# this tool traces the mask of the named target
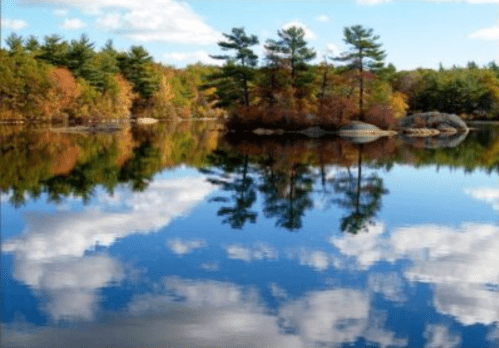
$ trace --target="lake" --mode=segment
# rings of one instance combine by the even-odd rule
[[[2,347],[468,347],[497,347],[499,340],[499,127],[481,126],[464,137],[449,139],[387,138],[360,145],[341,138],[313,139],[295,136],[278,137],[231,134],[222,138],[213,123],[187,122],[179,124],[124,128],[114,133],[84,134],[44,128],[0,127],[1,269]]]

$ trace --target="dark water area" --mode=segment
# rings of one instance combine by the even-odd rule
[[[448,139],[381,138],[369,143],[357,143],[340,138],[277,137],[219,133],[215,124],[199,122],[124,128],[112,134],[71,133],[61,129],[0,127],[1,320],[1,348],[20,347],[497,347],[499,342],[499,126],[481,126],[464,137]]]

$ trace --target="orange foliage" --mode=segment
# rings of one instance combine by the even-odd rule
[[[121,74],[115,75],[115,80],[119,88],[116,103],[116,111],[119,117],[123,118],[129,115],[133,100],[138,96],[133,91],[133,87],[129,81],[124,78]]]
[[[392,108],[390,106],[383,104],[373,104],[369,109],[364,116],[363,121],[377,126],[384,129],[392,128],[396,122]]]
[[[42,103],[41,107],[44,116],[48,117],[57,116],[66,109],[71,107],[76,97],[78,97],[81,91],[81,89],[71,72],[67,69],[63,67],[59,67],[51,70],[48,75],[53,87],[49,92],[47,99]]]
[[[120,132],[119,137],[119,145],[118,143],[119,155],[116,160],[116,164],[121,167],[130,159],[133,157],[133,150],[136,145],[130,127],[124,127],[124,129]]]
[[[331,128],[335,129],[345,125],[359,112],[358,104],[351,99],[337,95],[333,95],[322,99],[319,106],[319,116],[321,120],[321,126],[327,129]]]

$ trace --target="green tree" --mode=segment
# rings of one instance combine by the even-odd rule
[[[35,55],[39,53],[40,49],[40,44],[38,40],[34,35],[30,35],[30,36],[25,42],[24,46],[27,51]]]
[[[24,49],[23,45],[24,41],[23,38],[15,33],[11,33],[6,39],[6,43],[9,48],[10,53],[12,54],[16,54],[23,53]]]
[[[258,38],[254,35],[249,36],[245,33],[244,28],[233,28],[231,34],[223,34],[228,40],[218,42],[219,47],[224,51],[235,51],[234,55],[215,55],[210,57],[217,59],[224,60],[226,62],[219,73],[212,75],[211,79],[216,80],[216,85],[221,87],[219,97],[227,100],[222,100],[222,104],[231,104],[231,102],[238,101],[248,107],[250,103],[250,84],[255,76],[255,68],[258,61],[258,57],[249,47],[258,44]],[[227,90],[227,86],[232,86],[237,89],[232,92]],[[233,83],[226,83],[228,78]]]
[[[37,58],[41,59],[53,65],[58,66],[67,66],[67,55],[69,47],[68,42],[62,41],[62,37],[56,34],[53,35],[44,37],[44,44],[40,48],[40,54]]]
[[[284,90],[291,85],[291,80],[289,75],[285,71],[286,61],[280,54],[281,48],[277,40],[267,40],[264,48],[266,52],[265,57],[266,66],[259,72],[259,88],[262,99],[270,105],[274,105],[277,100],[276,96],[279,92]]]
[[[95,54],[94,49],[94,44],[89,41],[88,35],[82,34],[80,40],[72,40],[68,48],[66,56],[66,66],[73,72],[76,77],[81,77],[90,80],[91,75],[94,73],[94,70],[90,63]]]
[[[279,48],[285,59],[289,61],[291,72],[291,77],[292,81],[295,86],[299,83],[299,73],[307,70],[308,66],[307,62],[308,62],[316,57],[316,53],[314,50],[307,47],[307,43],[304,38],[305,32],[303,28],[293,26],[289,28],[278,32],[279,39],[278,44]]]
[[[360,93],[359,97],[360,117],[361,121],[363,117],[364,71],[378,71],[382,68],[384,64],[383,62],[386,56],[385,51],[380,49],[382,44],[378,43],[379,36],[373,34],[373,29],[365,28],[360,25],[356,25],[344,28],[344,42],[350,46],[350,50],[342,54],[341,57],[335,58],[336,61],[348,62],[348,66],[349,70],[359,70],[359,75]]]
[[[118,54],[117,59],[120,70],[123,74],[132,84],[135,91],[139,93],[142,98],[147,99],[151,97],[159,89],[160,83],[160,77],[154,68],[152,56],[141,46],[132,46],[127,53]]]

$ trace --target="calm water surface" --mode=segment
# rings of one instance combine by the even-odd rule
[[[242,136],[221,138],[205,124],[153,129],[125,129],[116,134],[82,135],[42,130],[2,129],[0,159],[2,270],[2,347],[430,347],[497,347],[499,342],[499,149],[497,128],[482,129],[449,145],[450,141],[404,141],[395,138],[359,145],[340,139],[319,140],[269,138],[264,142]]]

